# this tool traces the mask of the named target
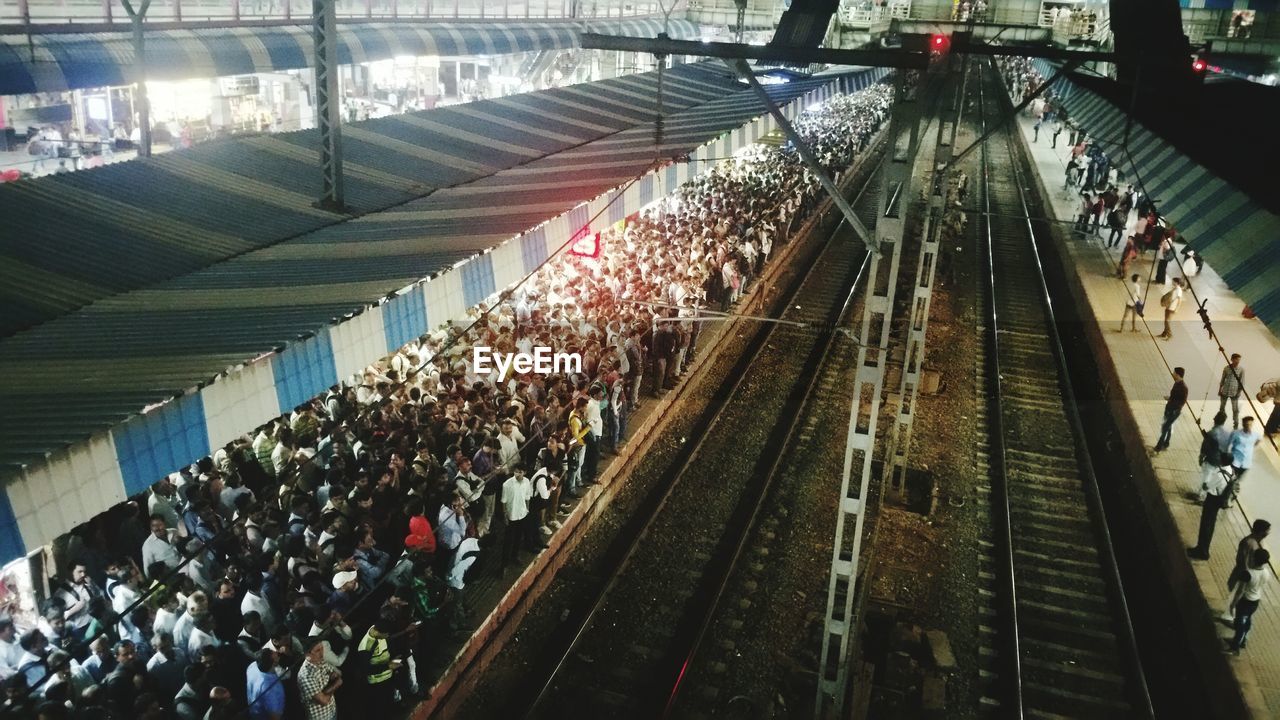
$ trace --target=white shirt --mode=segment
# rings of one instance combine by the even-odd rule
[[[603,421],[600,408],[600,403],[593,398],[588,398],[588,402],[586,408],[586,419],[593,433],[599,438],[603,432]]]
[[[152,534],[147,537],[142,546],[142,557],[143,563],[142,568],[144,575],[148,573],[153,563],[161,562],[172,571],[182,563],[182,557],[173,543],[177,541],[177,530],[169,529],[167,533],[167,541]]]
[[[179,661],[185,664],[191,660],[187,653],[189,641],[193,633],[194,627],[193,617],[188,613],[184,613],[176,620],[173,632],[174,647]]]
[[[293,454],[293,450],[282,444],[278,444],[274,449],[271,456],[274,474],[278,477],[283,471]]]
[[[550,478],[549,473],[545,467],[535,472],[533,479],[537,496],[543,500],[550,499],[550,490],[548,486]]]
[[[502,501],[507,520],[512,522],[524,519],[529,514],[529,502],[533,495],[533,486],[527,477],[520,481],[514,476],[504,481],[502,489]]]
[[[1263,590],[1267,580],[1268,568],[1263,567],[1261,568],[1252,568],[1248,569],[1248,578],[1242,587],[1243,599],[1254,601],[1260,601]]]
[[[452,566],[447,579],[448,584],[455,589],[463,589],[465,585],[464,578],[466,571],[473,565],[480,550],[479,541],[474,538],[467,538],[458,546]]]
[[[328,640],[322,640],[325,662],[335,670],[340,670],[349,655],[352,632],[349,626],[343,623],[331,627],[335,632],[347,642],[341,654],[334,652]],[[325,631],[314,622],[308,635],[313,638],[320,635]]]
[[[172,637],[178,617],[177,614],[162,607],[156,609],[153,624],[153,633],[168,632]]]
[[[222,644],[216,637],[194,626],[191,629],[187,644],[187,652],[188,658],[194,660],[201,657],[201,651],[203,647],[208,646],[218,647]]]
[[[277,626],[277,621],[274,615],[274,612],[267,601],[259,595],[251,592],[246,592],[245,596],[242,601],[240,608],[242,616],[251,611],[257,612],[261,618],[264,627],[268,635],[273,634]]]
[[[15,632],[15,639],[11,642],[0,641],[0,677],[6,678],[12,675],[18,666],[19,658],[22,656],[23,652],[17,641],[17,635]]]
[[[519,429],[513,428],[510,437],[503,433],[499,433],[497,438],[500,446],[498,454],[498,460],[497,464],[505,466],[509,468],[519,460],[519,452],[520,444],[525,441],[524,436],[520,433]]]
[[[169,499],[159,495],[152,491],[148,500],[148,511],[150,515],[160,514],[164,519],[167,527],[174,528],[180,527],[180,517],[172,503]]]
[[[1130,296],[1127,303],[1127,307],[1135,307],[1136,303],[1141,300],[1141,294],[1140,283],[1135,281],[1131,285],[1130,292]]]

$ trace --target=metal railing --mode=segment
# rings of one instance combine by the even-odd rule
[[[663,11],[658,0],[337,0],[337,18],[382,21],[405,19],[425,20],[476,19],[604,19],[660,15]],[[311,0],[154,0],[147,15],[149,23],[176,23],[309,20],[311,13]],[[12,26],[51,25],[128,25],[128,19],[119,0],[0,0],[0,24]],[[685,5],[677,3],[677,11]]]

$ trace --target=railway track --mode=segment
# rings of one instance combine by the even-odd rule
[[[978,454],[979,470],[992,479],[986,497],[993,533],[980,549],[982,706],[992,716],[1008,718],[1121,718],[1153,716],[1111,544],[1057,332],[1035,242],[1036,224],[1032,222],[1018,153],[1010,130],[993,135],[981,149],[979,251],[986,263],[979,331],[983,337],[978,364],[978,420],[988,430],[989,446]],[[981,131],[1005,110],[998,76],[984,64],[977,67]]]
[[[775,480],[785,476],[785,460],[812,437],[803,419],[811,396],[833,390],[836,367],[850,362],[852,343],[844,333],[831,332],[848,314],[866,257],[863,246],[842,223],[814,254],[808,270],[793,288],[779,322],[759,327],[727,386],[717,393],[695,437],[684,438],[685,456],[660,483],[640,513],[645,518],[637,531],[619,535],[612,574],[601,579],[593,596],[576,617],[567,618],[560,642],[550,642],[542,660],[531,669],[538,689],[513,701],[505,716],[536,718],[589,717],[663,717],[673,709],[676,697],[696,694],[684,682],[707,637],[729,583],[761,518],[770,523],[766,502]],[[874,221],[876,170],[852,203],[867,224]]]

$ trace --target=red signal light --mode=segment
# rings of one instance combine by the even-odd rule
[[[1203,59],[1197,58],[1193,60],[1192,67],[1193,71],[1198,74],[1204,73],[1207,68],[1207,63]]]
[[[934,35],[932,40],[935,48],[940,48],[944,46],[946,41],[945,36],[941,35]]]
[[[930,37],[929,44],[930,51],[934,54],[940,54],[948,52],[950,43],[950,39],[948,35],[942,34],[935,34]]]

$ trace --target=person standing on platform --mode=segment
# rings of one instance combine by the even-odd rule
[[[1188,397],[1189,392],[1184,380],[1186,371],[1181,367],[1176,367],[1173,371],[1174,383],[1171,389],[1164,409],[1163,420],[1159,437],[1154,449],[1158,453],[1168,448],[1171,437],[1171,430],[1174,423],[1179,417]]]
[[[1205,484],[1206,495],[1203,503],[1196,546],[1188,549],[1187,553],[1192,559],[1209,560],[1209,551],[1220,510],[1226,506],[1232,490],[1232,483],[1228,472],[1223,468],[1221,472],[1211,473]]]
[[[1246,416],[1242,421],[1242,427],[1231,434],[1230,441],[1230,450],[1234,475],[1232,498],[1238,496],[1244,474],[1251,468],[1254,452],[1257,446],[1261,441],[1261,434],[1253,430],[1254,417]],[[1230,506],[1230,498],[1227,505]]]
[[[1256,398],[1261,403],[1269,400],[1273,401],[1273,408],[1265,424],[1264,432],[1268,435],[1273,435],[1280,432],[1280,377],[1276,377],[1265,382],[1260,388]]]
[[[1256,550],[1261,549],[1263,540],[1269,535],[1271,525],[1267,520],[1258,519],[1253,522],[1251,533],[1240,540],[1238,544],[1235,565],[1228,579],[1228,591],[1233,592],[1227,608],[1221,617],[1225,621],[1233,623],[1237,606],[1242,598],[1249,576],[1249,563]]]
[[[1214,426],[1205,434],[1200,451],[1199,459],[1201,470],[1201,480],[1197,494],[1199,502],[1203,502],[1212,478],[1225,472],[1229,472],[1231,463],[1230,444],[1230,432],[1225,429],[1226,413],[1219,411],[1214,418]]]
[[[1136,320],[1139,315],[1138,308],[1142,301],[1140,282],[1140,276],[1135,273],[1130,277],[1130,285],[1127,291],[1128,296],[1126,304],[1118,331],[1123,332],[1123,327],[1127,318],[1130,322],[1132,332],[1137,332],[1136,324]]]
[[[530,502],[534,493],[534,486],[525,475],[523,466],[518,464],[513,469],[513,475],[504,482],[502,488],[501,501],[506,521],[506,525],[503,536],[502,565],[504,569],[519,558],[519,552],[522,544],[531,544],[535,542],[533,528],[533,518],[530,512]]]
[[[1239,408],[1239,398],[1243,390],[1245,370],[1240,364],[1241,355],[1237,353],[1231,355],[1229,364],[1224,367],[1220,381],[1218,393],[1220,400],[1220,412],[1224,411],[1229,400],[1232,406],[1233,430],[1239,427],[1240,423]]]
[[[1228,643],[1228,647],[1236,656],[1247,645],[1247,636],[1251,629],[1253,615],[1258,609],[1269,571],[1267,566],[1270,556],[1266,549],[1260,548],[1254,551],[1248,570],[1248,578],[1244,580],[1240,601],[1236,604],[1235,635]]]
[[[1183,297],[1182,282],[1181,278],[1173,278],[1173,287],[1161,297],[1161,304],[1164,310],[1164,328],[1159,337],[1167,340],[1172,338],[1171,323],[1171,319],[1180,306]]]
[[[298,671],[297,680],[307,720],[334,720],[337,716],[337,708],[334,693],[342,684],[341,672],[325,663],[325,641],[319,637],[312,637],[305,658]]]
[[[1064,127],[1063,120],[1060,118],[1054,121],[1051,140],[1051,148],[1056,149],[1056,144],[1060,135],[1063,131]]]

